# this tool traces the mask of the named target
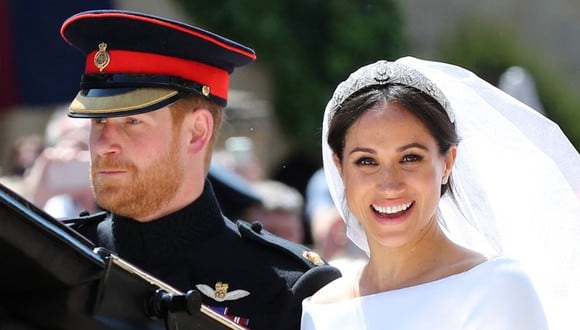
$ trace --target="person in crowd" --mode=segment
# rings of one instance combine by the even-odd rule
[[[580,204],[574,193],[580,186],[580,157],[558,126],[532,109],[466,70],[454,65],[405,57],[392,62],[383,60],[359,68],[337,87],[325,110],[323,125],[323,162],[331,194],[346,224],[348,237],[369,255],[369,260],[354,276],[337,279],[303,302],[302,329],[548,329],[577,328],[578,324],[574,311],[580,299],[577,281],[580,271],[576,261],[580,255],[576,239],[580,231]]]
[[[221,160],[231,169],[247,180],[252,182],[266,179],[265,176],[263,165],[258,156],[252,139],[246,136],[233,136],[226,139],[224,143],[225,148],[222,152],[222,158],[229,158],[229,161],[225,159]]]
[[[67,224],[99,246],[109,250],[153,276],[184,292],[192,289],[199,291],[204,305],[250,329],[295,329],[299,327],[302,300],[330,281],[340,276],[340,272],[304,246],[287,241],[261,230],[261,226],[241,221],[234,223],[223,215],[207,177],[213,147],[227,101],[229,76],[236,68],[250,63],[257,57],[252,49],[208,31],[183,23],[147,14],[125,11],[99,10],[76,14],[65,21],[61,29],[64,40],[84,53],[87,59],[80,91],[70,105],[69,117],[90,119],[90,176],[97,204],[106,211],[69,220]]]
[[[540,100],[536,87],[535,81],[532,75],[524,67],[518,66],[512,66],[502,73],[499,78],[497,87],[512,96],[519,100],[540,113],[545,115],[545,111]]]
[[[15,140],[10,149],[8,159],[9,165],[8,163],[7,175],[20,176],[24,176],[31,167],[44,148],[43,141],[41,137],[37,135],[26,135]]]
[[[55,218],[61,218],[76,217],[83,212],[93,213],[97,211],[97,206],[92,191],[88,174],[89,168],[89,158],[88,145],[90,125],[89,120],[78,120],[67,116],[67,107],[58,107],[53,113],[46,126],[45,133],[45,148],[35,161],[24,181],[31,192],[31,201]]]
[[[304,204],[302,195],[295,189],[281,182],[273,180],[262,180],[251,183],[251,189],[256,194],[262,203],[248,209],[245,213],[243,218],[249,221],[257,221],[261,223],[264,229],[275,235],[296,243],[303,244],[304,238],[303,215],[303,210]]]
[[[252,208],[262,206],[262,202],[259,196],[251,188],[251,182],[230,168],[215,160],[215,151],[208,171],[208,180],[212,186],[213,190],[222,212],[226,217],[234,221],[238,219],[244,219],[244,215],[246,211]]]
[[[10,147],[8,158],[8,167],[2,174],[0,177],[0,183],[24,197],[30,200],[32,193],[25,183],[25,177],[36,160],[42,152],[44,148],[44,144],[42,138],[38,135],[26,135],[16,139]]]
[[[309,180],[306,189],[306,202],[305,211],[311,230],[314,250],[318,251],[330,264],[338,268],[344,276],[358,269],[367,259],[365,253],[346,237],[346,227],[341,215],[332,200],[324,172],[323,167],[315,172]]]

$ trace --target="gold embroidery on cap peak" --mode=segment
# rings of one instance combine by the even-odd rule
[[[98,45],[99,49],[95,55],[94,56],[94,62],[95,66],[100,70],[98,71],[102,72],[110,62],[110,56],[106,49],[107,48],[107,44],[103,42]]]

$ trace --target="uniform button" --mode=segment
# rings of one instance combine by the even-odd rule
[[[254,232],[259,233],[261,232],[262,228],[263,228],[261,223],[259,222],[254,222],[251,224],[251,228]]]

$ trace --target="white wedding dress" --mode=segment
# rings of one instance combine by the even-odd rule
[[[359,330],[392,329],[419,330],[432,329],[453,330],[479,329],[508,330],[521,329],[532,330],[548,328],[541,304],[530,280],[522,270],[519,263],[513,259],[503,257],[487,261],[463,273],[456,274],[433,282],[328,304],[312,304],[309,297],[303,301],[303,310],[301,326],[302,330],[321,329],[355,329]]]

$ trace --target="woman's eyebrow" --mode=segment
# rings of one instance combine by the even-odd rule
[[[426,147],[425,145],[418,143],[414,142],[397,148],[398,153],[399,152],[412,148],[417,148],[422,149],[426,151],[428,151],[427,145]]]
[[[374,149],[361,147],[357,147],[355,148],[349,152],[349,155],[355,153],[355,152],[359,152],[372,153],[372,154],[376,153]]]

